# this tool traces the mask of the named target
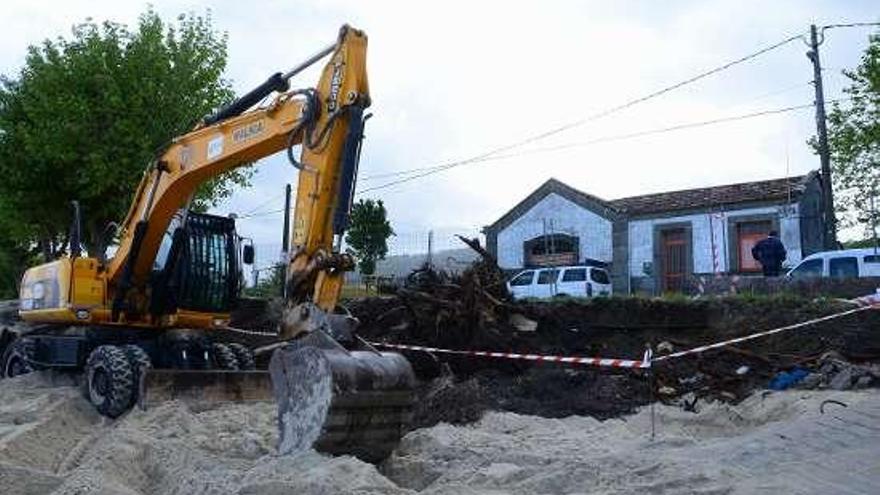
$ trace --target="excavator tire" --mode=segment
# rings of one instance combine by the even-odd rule
[[[138,390],[142,377],[146,371],[152,367],[152,363],[150,357],[139,345],[132,344],[122,346],[133,372],[133,377],[135,386],[135,390]],[[131,401],[133,405],[137,399],[137,393],[133,393]]]
[[[256,370],[256,363],[253,351],[249,348],[242,344],[236,343],[227,343],[226,345],[235,355],[240,370]]]
[[[212,344],[212,349],[215,362],[218,369],[235,371],[240,369],[238,360],[235,353],[227,344],[219,343]]]
[[[2,357],[2,377],[9,378],[16,376],[33,372],[35,369],[31,362],[33,358],[35,349],[34,342],[26,338],[19,338],[9,345]]]
[[[86,381],[88,389],[89,398],[92,403],[101,414],[113,418],[117,417],[126,411],[130,406],[135,395],[135,374],[125,352],[121,347],[110,345],[102,345],[93,350],[88,359],[86,369]]]

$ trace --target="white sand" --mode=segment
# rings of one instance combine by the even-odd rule
[[[599,421],[578,417],[556,420],[501,413],[490,414],[473,426],[457,427],[442,425],[410,433],[383,467],[384,477],[375,467],[349,457],[330,458],[310,451],[293,457],[275,455],[277,439],[274,404],[233,405],[197,412],[180,403],[168,403],[145,412],[136,410],[113,422],[99,417],[71,384],[53,383],[47,374],[0,380],[0,491],[5,494],[80,493],[131,494],[291,494],[356,494],[597,493],[875,493],[880,483],[880,391],[848,392],[790,392],[753,397],[739,406],[703,405],[698,414],[658,406],[657,440],[650,441],[650,416],[647,409],[624,420]],[[850,406],[826,405],[825,415],[819,413],[819,404],[830,397]]]

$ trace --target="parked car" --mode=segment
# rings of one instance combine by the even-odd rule
[[[880,277],[880,252],[872,248],[863,248],[821,252],[815,253],[805,258],[787,273],[786,277],[800,279],[821,277],[842,278],[875,277]]]
[[[606,269],[601,267],[577,265],[579,266],[563,266],[548,268],[527,269],[520,272],[510,279],[506,285],[515,299],[530,298],[537,298],[542,299],[557,296],[586,297],[606,296],[611,294],[612,290],[610,278]]]

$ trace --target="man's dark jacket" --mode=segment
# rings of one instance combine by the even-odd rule
[[[786,259],[787,253],[781,241],[776,237],[771,236],[759,241],[752,249],[752,254],[753,258],[761,263],[765,275],[772,276],[779,275],[784,260]]]

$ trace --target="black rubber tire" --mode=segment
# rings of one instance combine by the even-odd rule
[[[134,388],[134,392],[131,399],[132,405],[137,401],[140,388],[140,384],[141,378],[146,371],[152,367],[152,363],[150,357],[140,346],[133,344],[128,344],[121,347],[124,352],[133,372]]]
[[[226,346],[232,350],[236,357],[238,364],[239,370],[256,370],[256,360],[253,351],[245,345],[237,343],[227,343]]]
[[[86,381],[89,399],[100,413],[111,418],[116,418],[130,408],[135,392],[136,385],[133,370],[124,350],[118,346],[108,345],[102,345],[93,350],[88,359],[86,367]]]
[[[33,372],[36,368],[31,362],[34,356],[35,348],[35,342],[27,338],[18,338],[8,346],[2,357],[2,369],[0,369],[0,375],[5,378],[9,378]]]
[[[223,370],[239,370],[239,363],[233,350],[225,344],[221,343],[214,343],[212,346],[212,352],[216,368]]]

